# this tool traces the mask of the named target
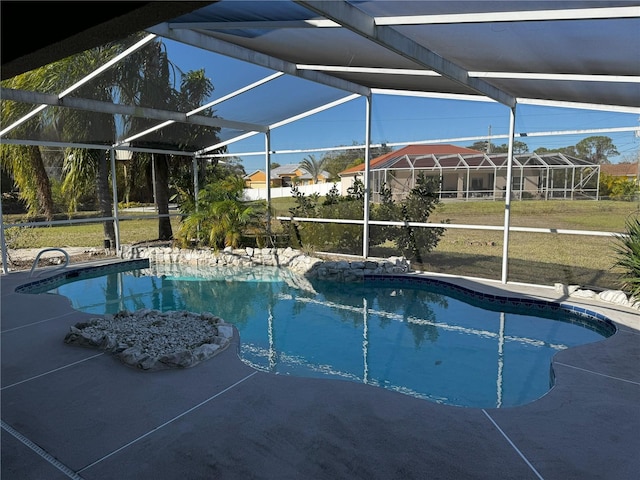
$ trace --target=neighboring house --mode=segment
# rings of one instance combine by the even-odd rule
[[[379,193],[383,184],[390,188],[395,201],[404,198],[414,185],[418,173],[437,178],[440,185],[440,197],[460,199],[479,198],[495,199],[504,197],[507,175],[507,154],[488,154],[467,148],[446,144],[411,145],[373,159],[370,164],[372,198],[374,202],[380,201]],[[558,153],[537,154],[527,153],[515,155],[512,170],[512,190],[514,198],[538,198],[542,199],[557,198],[597,198],[600,165]],[[342,194],[346,195],[357,177],[363,182],[364,163],[339,173],[342,180]]]
[[[288,164],[277,167],[271,170],[270,180],[270,186],[275,188],[282,187],[290,187],[295,184],[300,185],[308,185],[315,184],[312,175],[297,164]],[[258,189],[266,188],[266,173],[262,170],[257,170],[244,176],[245,184],[245,188]],[[318,183],[326,183],[331,175],[324,170],[318,177]]]
[[[609,175],[615,177],[624,177],[628,179],[637,183],[640,183],[640,171],[639,173],[640,165],[638,161],[633,163],[605,164],[601,165],[600,169],[601,173]]]
[[[245,184],[245,188],[254,189],[266,188],[266,175],[264,171],[260,170],[256,170],[251,173],[246,175],[243,177]]]

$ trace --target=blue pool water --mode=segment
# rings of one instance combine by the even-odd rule
[[[240,357],[254,368],[279,374],[340,379],[370,384],[439,403],[461,406],[489,408],[523,405],[543,396],[554,385],[550,359],[560,350],[601,340],[614,332],[612,325],[604,321],[593,320],[541,304],[525,306],[500,299],[488,299],[442,283],[418,283],[414,280],[378,277],[359,283],[310,282],[283,269],[264,267],[248,269],[211,269],[207,271],[156,267],[115,273],[68,282],[48,291],[68,297],[77,310],[98,314],[140,309],[208,311],[235,325],[240,332]]]

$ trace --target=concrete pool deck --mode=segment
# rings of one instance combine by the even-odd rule
[[[96,316],[75,311],[65,297],[16,293],[14,288],[29,281],[28,272],[16,272],[0,276],[2,341],[1,364],[1,477],[5,479],[255,479],[635,479],[640,473],[640,316],[637,310],[585,299],[563,298],[552,289],[435,276],[485,293],[523,295],[581,305],[612,319],[619,331],[608,339],[559,352],[554,359],[555,387],[542,398],[526,406],[498,409],[481,409],[444,406],[364,384],[335,380],[305,379],[256,371],[239,360],[237,351],[240,340],[236,334],[230,349],[190,369],[141,372],[128,367],[101,351],[67,345],[62,341],[72,324]]]

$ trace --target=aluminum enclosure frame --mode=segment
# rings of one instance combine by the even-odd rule
[[[223,0],[218,2],[193,2],[195,10],[146,29],[152,34],[269,68],[279,75],[294,76],[348,92],[343,101],[363,96],[367,103],[365,114],[366,206],[371,192],[369,180],[372,93],[377,89],[418,96],[426,92],[444,97],[452,95],[489,98],[509,107],[508,166],[504,233],[505,237],[502,282],[507,282],[509,207],[517,104],[531,104],[600,109],[640,114],[640,49],[633,42],[634,32],[640,31],[640,3],[636,1],[606,1],[540,2],[494,1],[467,3],[440,1],[416,2],[367,1],[363,2],[334,1],[240,2]],[[131,113],[132,109],[148,118],[165,119],[155,130],[175,121],[208,124],[246,132],[191,154],[197,157],[254,134],[265,133],[265,161],[269,170],[271,149],[269,135],[271,130],[340,103],[331,103],[263,124],[228,118],[208,119],[193,112],[162,112],[157,109],[140,110],[138,106],[100,105],[90,99],[67,99],[62,106],[103,112]],[[527,40],[531,24],[537,26],[555,40],[581,36],[594,39],[590,49],[578,44],[558,43],[556,49],[545,49],[544,41],[537,42]],[[61,105],[65,91],[56,97],[36,92],[3,91],[2,97],[50,105]],[[530,51],[514,51],[514,42],[501,45],[491,29],[497,25],[506,26],[505,38],[517,34]],[[344,64],[339,42],[346,37],[353,43],[355,56],[363,60],[361,65]],[[442,43],[447,34],[454,35],[459,42],[448,48]],[[310,40],[306,43],[291,43],[303,30]],[[127,149],[126,141],[114,141],[113,147]],[[365,208],[364,229],[367,246],[368,214]],[[320,46],[313,43],[317,38],[326,38],[329,44]],[[20,143],[2,134],[2,143]],[[258,86],[249,84],[239,95]],[[5,264],[6,247],[3,242],[3,268]],[[526,72],[522,63],[522,58],[528,59]],[[465,56],[465,47],[476,56]],[[492,64],[492,70],[477,67]],[[363,257],[368,255],[367,247],[363,245]],[[137,132],[137,138],[149,132]],[[593,25],[607,27],[594,30]],[[538,59],[544,51],[545,61]],[[542,35],[533,33],[532,40]]]

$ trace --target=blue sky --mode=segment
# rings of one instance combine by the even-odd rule
[[[451,138],[470,137],[508,135],[509,111],[507,107],[496,103],[374,95],[372,103],[372,143],[404,143]],[[273,130],[271,136],[271,149],[277,151],[341,146],[365,142],[365,100],[360,98]],[[518,105],[516,121],[516,133],[552,132],[640,126],[640,116],[636,114]],[[221,97],[274,72],[251,64],[165,40],[170,59],[183,71],[204,68],[206,75],[211,79],[215,89],[213,99]],[[640,139],[632,132],[608,132],[571,135],[529,136],[517,140],[526,142],[531,152],[539,147],[555,148],[574,145],[587,136],[601,135],[610,137],[621,155],[609,158],[614,163],[637,158],[636,152],[640,149]],[[228,152],[238,154],[264,150],[265,140],[261,133],[250,138],[228,146]],[[297,163],[310,154],[320,158],[324,152],[273,154],[271,160],[280,164]],[[264,168],[264,155],[239,155],[246,172]],[[493,138],[492,143],[499,145],[507,142],[507,138]],[[474,140],[469,141],[449,142],[463,146],[470,146]],[[288,98],[271,98],[263,101],[285,102]]]

